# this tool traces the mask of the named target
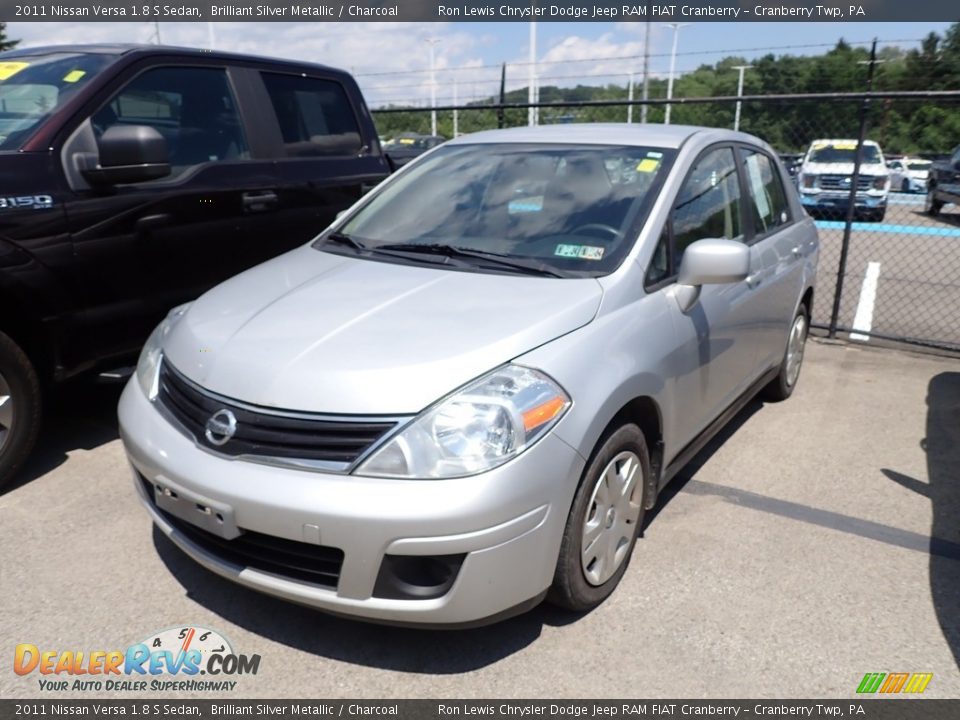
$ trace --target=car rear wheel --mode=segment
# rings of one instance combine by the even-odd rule
[[[901,186],[901,190],[903,193],[907,193],[911,192],[911,188],[909,180],[905,178],[902,182]]]
[[[35,372],[27,356],[7,335],[0,333],[0,487],[10,482],[30,452],[37,438],[41,415],[41,397],[39,383]]]
[[[938,216],[943,206],[943,203],[937,200],[933,191],[929,189],[926,195],[924,211],[928,216]]]
[[[646,487],[651,473],[648,449],[642,431],[635,424],[625,424],[605,437],[587,465],[568,517],[562,540],[553,585],[547,598],[554,604],[575,611],[589,610],[600,604],[613,592],[625,573],[643,520]]]
[[[764,388],[763,395],[765,399],[775,402],[785,400],[792,395],[798,381],[802,365],[809,324],[806,306],[801,304],[792,323],[786,349],[777,376]]]

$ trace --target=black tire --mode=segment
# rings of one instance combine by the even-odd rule
[[[791,323],[791,330],[777,376],[762,390],[762,396],[765,400],[776,402],[788,399],[793,393],[798,382],[800,373],[802,369],[802,348],[805,344],[809,328],[809,316],[805,304],[801,303]],[[796,375],[791,381],[788,361],[791,347],[791,341],[796,324],[799,318],[803,318],[803,323],[800,366],[796,371]]]
[[[637,425],[625,424],[602,438],[586,467],[574,498],[563,534],[553,584],[546,599],[555,605],[572,611],[587,611],[599,605],[614,591],[627,569],[644,517],[647,486],[651,473],[649,454],[643,433]],[[604,471],[617,456],[625,452],[632,452],[640,461],[631,487],[639,487],[639,493],[630,492],[639,502],[639,515],[632,523],[632,533],[626,546],[626,551],[612,575],[601,584],[595,585],[588,581],[581,559],[582,539],[588,512],[596,509],[593,502],[594,490]]]
[[[882,222],[885,217],[886,208],[884,207],[879,210],[875,211],[870,215],[869,220],[872,222]]]
[[[926,214],[932,217],[935,217],[939,215],[942,209],[944,203],[937,200],[933,190],[928,190],[925,205]]]
[[[12,339],[0,331],[0,375],[6,388],[0,395],[9,397],[8,402],[12,403],[12,421],[9,427],[0,429],[4,436],[0,440],[0,489],[11,481],[33,448],[38,435],[41,418],[41,391],[36,372],[26,355]]]
[[[905,193],[909,193],[911,192],[909,180],[904,177],[901,184],[901,192]]]

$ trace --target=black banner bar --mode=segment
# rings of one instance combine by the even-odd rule
[[[936,700],[916,698],[892,697],[883,699],[799,700],[569,700],[287,700],[253,699],[219,700],[112,700],[70,699],[0,700],[0,718],[126,717],[143,718],[193,718],[227,720],[254,718],[399,718],[403,720],[447,720],[451,718],[491,718],[511,720],[533,720],[537,718],[612,718],[632,720],[639,718],[725,718],[771,720],[781,718],[843,718],[847,720],[952,720],[960,716],[960,700]]]
[[[551,2],[543,0],[368,0],[341,2],[322,0],[170,0],[163,2],[148,0],[63,0],[59,2],[19,2],[0,0],[0,21],[62,22],[66,21],[167,22],[199,21],[268,22],[470,21],[497,22],[629,22],[633,21],[698,22],[802,21],[806,22],[921,21],[956,21],[960,18],[955,0],[747,0],[700,0],[690,3],[664,4],[638,0],[555,0]]]

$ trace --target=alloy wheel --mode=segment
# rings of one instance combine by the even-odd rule
[[[12,434],[14,416],[13,399],[9,385],[2,373],[0,373],[0,450],[1,452]]]

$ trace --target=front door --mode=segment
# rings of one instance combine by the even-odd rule
[[[78,284],[84,295],[84,306],[78,313],[73,349],[80,354],[86,345],[100,350],[100,354],[128,352],[142,341],[151,328],[170,307],[193,299],[209,288],[262,259],[251,251],[271,230],[269,220],[277,205],[274,161],[253,157],[226,67],[211,66],[166,66],[144,68],[122,86],[85,121],[96,139],[111,125],[149,125],[165,136],[172,172],[167,178],[107,188],[78,187],[66,208],[79,269]]]

